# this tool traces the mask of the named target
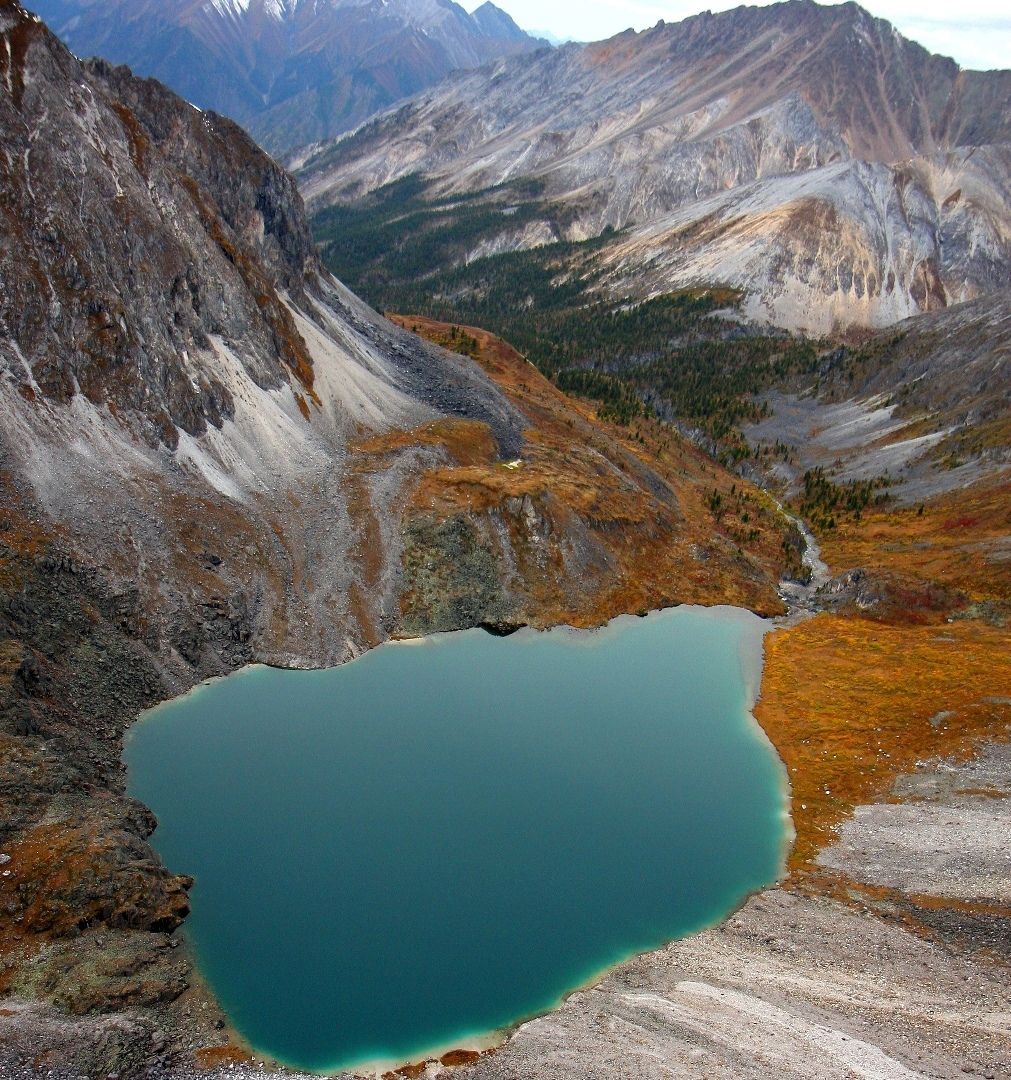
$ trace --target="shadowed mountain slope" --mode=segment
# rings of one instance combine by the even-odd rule
[[[196,105],[229,115],[247,127],[262,145],[276,153],[351,129],[372,113],[435,82],[455,69],[477,66],[490,59],[544,46],[521,31],[509,16],[488,2],[471,15],[451,0],[191,0],[168,4],[158,0],[37,0],[31,5],[79,56],[96,56],[131,66],[138,74],[156,77]]]

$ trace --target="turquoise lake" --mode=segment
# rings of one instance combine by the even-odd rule
[[[187,933],[207,979],[237,1030],[256,1049],[292,1066],[323,1072],[369,1061],[400,1063],[473,1040],[555,1006],[564,995],[623,959],[712,924],[780,874],[789,827],[783,767],[749,713],[760,678],[763,621],[736,609],[678,608],[641,618],[621,618],[598,632],[526,631],[501,639],[477,630],[378,648],[343,668],[308,673],[254,667],[154,709],[130,732],[125,753],[131,793],[154,809],[160,824],[152,840],[171,870],[195,875]]]

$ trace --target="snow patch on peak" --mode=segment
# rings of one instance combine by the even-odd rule
[[[216,12],[223,17],[237,20],[244,16],[258,3],[265,15],[279,22],[283,21],[292,15],[298,5],[299,0],[209,0],[203,10],[209,13]]]
[[[205,6],[204,10],[208,12],[215,11],[222,16],[236,18],[247,11],[250,4],[250,0],[210,0]]]

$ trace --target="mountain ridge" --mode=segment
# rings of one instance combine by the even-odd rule
[[[86,0],[38,0],[33,6],[78,54],[126,64],[142,75],[156,77],[199,107],[225,114],[247,127],[264,147],[279,153],[304,142],[336,135],[396,100],[425,87],[456,68],[474,66],[496,56],[543,46],[520,30],[507,14],[487,4],[472,16],[451,0],[264,0],[192,0],[170,7],[157,0],[114,0],[113,4]]]
[[[537,183],[541,201],[563,208],[564,225],[544,219],[512,231],[506,222],[467,258],[561,239],[580,241],[614,228],[627,234],[600,256],[612,295],[631,284],[642,296],[693,285],[732,285],[750,293],[750,317],[817,335],[853,325],[875,328],[938,304],[967,299],[1008,283],[1011,252],[1005,149],[1011,140],[1011,72],[965,72],[947,58],[933,56],[854,4],[826,7],[804,0],[702,15],[586,46],[570,45],[517,62],[507,59],[451,78],[367,123],[345,139],[301,153],[293,160],[304,196],[312,209],[350,201],[412,174],[427,180],[434,198],[472,197],[505,184]],[[831,280],[836,266],[843,268],[848,285]]]

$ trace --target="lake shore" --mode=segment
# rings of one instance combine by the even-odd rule
[[[327,1061],[356,1062],[370,1072],[392,1064],[370,1056],[375,1046],[402,1057],[488,1047],[497,1029],[556,1009],[577,988],[597,981],[628,958],[721,921],[752,892],[779,877],[789,844],[786,773],[751,713],[760,675],[764,624],[742,609],[688,607],[618,619],[595,631],[525,630],[504,640],[476,631],[430,638],[426,649],[383,646],[346,666],[312,673],[251,668],[153,711],[129,733],[130,793],[152,808],[161,825],[153,840],[167,866],[195,875],[187,936],[210,983],[219,991],[256,1047],[319,1069]],[[490,948],[487,924],[507,926],[510,937]],[[392,987],[383,1006],[393,967],[405,990]],[[342,1011],[348,1017],[344,1030],[329,1026]],[[314,882],[310,894],[298,891],[306,875]],[[358,942],[385,943],[380,955]]]
[[[906,847],[881,856],[887,815],[898,809],[925,826],[938,816],[975,827],[983,811],[992,823],[972,857],[976,878],[962,871],[958,877],[989,881],[1006,865],[1011,805],[1011,775],[1006,752],[986,736],[1008,738],[1008,703],[977,681],[965,691],[989,710],[989,720],[977,717],[975,754],[953,735],[923,719],[942,755],[931,758],[925,741],[919,748],[925,759],[909,767],[903,758],[873,780],[878,799],[851,807],[840,829],[821,832],[826,808],[797,809],[800,834],[813,836],[809,859],[799,855],[785,883],[754,897],[723,925],[622,964],[591,988],[572,995],[557,1011],[520,1027],[500,1049],[452,1070],[462,1080],[502,1080],[506,1077],[662,1077],[670,1066],[686,1077],[964,1076],[966,1066],[982,1077],[1006,1075],[1009,1060],[1004,1017],[1011,1012],[1006,965],[1009,919],[1006,894],[952,896],[950,865],[961,856],[959,828],[925,838],[914,830]],[[795,664],[808,672],[806,686],[814,694],[830,675],[830,665],[819,651],[832,627],[815,620],[780,636],[768,664],[759,717],[772,726],[772,711],[784,707],[776,683],[788,679]],[[892,631],[869,625],[835,653],[851,661],[862,635],[865,662],[874,655],[879,672],[901,672],[909,634],[895,636],[890,656],[884,645]],[[832,750],[820,757],[830,771],[810,770],[809,780],[825,788],[849,769],[860,777],[862,763]],[[910,853],[935,891],[914,894],[899,887]],[[431,1060],[398,1075],[436,1077],[451,1067]],[[1001,634],[984,634],[980,649],[999,649]],[[795,731],[794,748],[810,746],[810,733]],[[882,708],[911,709],[911,700],[898,697]],[[995,686],[1001,678],[1000,655],[992,652]],[[920,628],[916,635],[928,642],[938,628]],[[965,642],[956,638],[953,658],[965,652]],[[978,626],[963,632],[967,642],[980,635]]]
[[[1000,702],[1004,634],[976,623],[899,629],[824,615],[766,637],[767,658],[757,715],[792,770],[800,845],[788,880],[750,900],[723,925],[624,963],[547,1015],[523,1025],[499,1049],[468,1062],[478,1047],[400,1070],[400,1076],[435,1076],[450,1068],[463,1080],[665,1075],[661,1062],[673,1063],[686,1076],[822,1077],[875,1068],[881,1076],[961,1076],[966,1064],[983,1076],[1007,1073],[1007,1048],[999,1016],[1011,1013],[1001,955],[1008,956],[1006,897],[951,897],[942,889],[960,832],[954,828],[947,848],[934,833],[912,832],[910,846],[883,861],[880,848],[889,814],[898,808],[928,826],[933,817],[977,823],[982,807],[992,814],[1011,807],[1011,774],[987,763],[986,746],[1009,735],[1007,702]],[[867,739],[849,740],[850,754],[826,747],[824,733],[790,722],[798,707],[791,695],[807,692],[822,708],[807,710],[812,723],[831,724],[854,714],[853,694],[824,692],[848,664],[862,664],[883,710],[903,720],[900,728],[885,727],[878,772],[870,776],[859,752]],[[233,1045],[212,1046],[225,1033],[201,1017],[218,1014],[197,985],[177,1003],[177,1021],[189,1024],[204,1069],[171,1068],[173,1080],[222,1076],[292,1076]],[[915,646],[947,650],[953,667],[936,673],[946,684],[944,704],[960,704],[975,733],[973,740],[962,740],[957,710],[934,708],[936,692],[928,686],[912,697],[905,663]],[[992,815],[993,826],[974,855],[977,877],[989,881],[1007,856],[1007,820]],[[46,1006],[17,1004],[7,1017],[0,1015],[0,1040],[12,1024],[28,1039],[36,1023],[52,1030]],[[911,852],[926,876],[939,882],[935,896],[896,888]],[[900,755],[896,736],[913,727],[919,703],[921,741]],[[974,649],[981,668],[969,671],[961,689],[953,673]],[[843,804],[840,777],[859,783]],[[63,1018],[69,1039],[81,1022]],[[941,711],[951,723],[929,723]]]
[[[987,601],[965,621],[928,611],[929,623],[908,622],[924,614],[886,599],[884,612],[862,612],[866,592],[838,616],[824,615],[773,634],[775,661],[767,664],[758,714],[782,756],[807,755],[811,785],[837,795],[838,774],[821,772],[833,762],[860,783],[842,807],[814,806],[813,824],[829,809],[838,816],[815,840],[826,849],[841,840],[847,868],[837,851],[824,868],[811,861],[781,886],[753,899],[725,925],[623,964],[592,990],[572,996],[561,1009],[520,1028],[502,1049],[467,1065],[463,1055],[401,1071],[406,1075],[436,1075],[452,1066],[463,1079],[659,1076],[668,1060],[686,1077],[824,1077],[854,1071],[838,1057],[819,1057],[812,1048],[827,1027],[836,1043],[855,1039],[885,1054],[895,1075],[962,1076],[964,1067],[997,1077],[1010,1071],[1000,1018],[1011,1013],[1000,956],[1009,956],[1007,906],[906,892],[893,886],[911,857],[925,868],[958,855],[919,827],[885,883],[868,879],[867,867],[896,799],[909,811],[977,821],[980,808],[1001,804],[1010,787],[1000,776],[966,780],[967,792],[945,786],[959,762],[930,757],[931,745],[923,738],[906,773],[890,767],[865,787],[866,769],[857,754],[820,758],[809,751],[818,733],[770,718],[775,668],[814,704],[814,717],[827,705],[842,731],[867,700],[864,676],[878,669],[881,704],[899,723],[885,726],[879,765],[890,761],[892,739],[904,740],[905,721],[953,720],[947,732],[956,734],[966,718],[979,720],[975,741],[959,750],[939,743],[939,753],[984,753],[988,740],[998,745],[1009,740],[1007,706],[1000,701],[1007,663],[1007,633],[991,623]],[[40,1002],[33,982],[26,997],[9,991],[0,1008],[0,1077],[21,1080],[33,1061],[55,1080],[80,1076],[78,1063],[114,1059],[124,1076],[200,1077],[293,1075],[252,1057],[231,1039],[226,1019],[195,973],[187,948],[147,932],[124,935],[112,951],[100,929],[52,943],[19,978],[52,970],[73,950],[78,1000],[105,1002],[122,993],[113,1013],[68,1011]],[[984,680],[966,685],[963,714],[948,709],[946,668],[915,710],[904,693],[914,643],[934,653],[944,643],[956,676],[964,632]],[[676,999],[682,982],[748,993],[773,1008],[756,1027],[738,1007],[726,1014],[721,1029],[711,1026],[712,1001],[696,993],[665,1020],[653,998]],[[980,875],[989,877],[1008,858],[999,828],[988,831],[988,846],[975,852]],[[849,564],[835,541],[825,554],[837,574]],[[937,557],[918,542],[908,558]],[[910,799],[911,782],[933,791],[928,801],[919,788]],[[950,512],[922,518],[924,530]],[[808,810],[801,804],[795,817],[801,830]],[[787,1020],[794,1040],[780,1047]],[[952,547],[948,562],[961,560],[960,548]],[[848,835],[849,814],[861,827]],[[874,536],[872,519],[860,534]],[[890,541],[889,559],[899,559]]]

